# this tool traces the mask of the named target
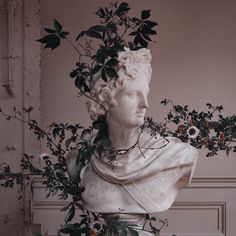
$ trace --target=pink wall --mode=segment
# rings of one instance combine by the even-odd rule
[[[140,13],[140,9],[151,9],[152,19],[159,22],[158,30],[157,43],[151,45],[153,74],[151,85],[151,93],[149,99],[149,106],[148,115],[153,117],[157,121],[162,119],[166,110],[160,106],[160,101],[164,98],[171,98],[175,103],[186,104],[197,109],[204,109],[207,102],[224,106],[227,114],[236,113],[235,103],[236,99],[235,91],[236,87],[236,48],[235,44],[236,40],[236,1],[206,0],[202,1],[194,0],[148,0],[144,1],[138,0],[133,1],[129,0],[130,5],[134,14]],[[83,101],[77,100],[77,91],[68,75],[76,61],[76,52],[64,42],[61,48],[52,52],[48,50],[43,50],[42,65],[42,94],[43,124],[45,125],[55,120],[65,122],[79,122],[85,125],[90,123]],[[47,26],[52,25],[52,19],[55,18],[59,20],[67,31],[71,32],[72,39],[81,31],[97,23],[93,12],[100,6],[111,1],[73,0],[68,1],[62,0],[41,0],[42,16],[42,25]],[[235,170],[230,167],[235,165],[235,158],[227,159],[223,157],[212,160],[206,160],[203,156],[197,169],[197,175],[233,175]]]

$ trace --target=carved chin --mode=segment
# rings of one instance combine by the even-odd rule
[[[129,122],[129,127],[133,127],[140,126],[144,123],[144,118],[145,117],[141,116],[139,117],[138,117],[134,120],[131,122]]]

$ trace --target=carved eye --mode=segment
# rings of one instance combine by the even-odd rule
[[[135,98],[136,96],[136,92],[134,91],[130,92],[128,92],[127,95],[129,98]]]

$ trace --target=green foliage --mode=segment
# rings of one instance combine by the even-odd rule
[[[49,34],[40,39],[36,40],[37,41],[43,44],[45,44],[45,48],[51,48],[52,50],[60,46],[61,39],[65,39],[66,37],[69,33],[65,31],[62,31],[62,26],[58,21],[54,19],[54,29],[48,28],[44,28],[45,31]]]
[[[143,128],[149,128],[153,136],[158,133],[162,135],[163,137],[172,136],[176,137],[180,139],[184,142],[189,142],[193,146],[199,149],[205,148],[208,152],[207,157],[217,155],[219,151],[225,151],[228,156],[230,152],[236,152],[236,148],[235,144],[236,138],[236,117],[235,115],[224,117],[221,113],[224,107],[220,106],[214,106],[208,103],[207,104],[208,111],[204,112],[204,111],[199,112],[195,110],[189,110],[188,106],[175,105],[169,100],[166,99],[161,102],[164,106],[171,105],[171,107],[164,122],[159,124],[154,122],[151,118],[146,118]],[[168,124],[172,124],[177,125],[175,130],[168,128]],[[199,133],[195,138],[194,134],[198,131]],[[191,131],[195,133],[191,135]]]
[[[54,28],[44,28],[47,34],[42,39],[36,40],[45,45],[45,48],[49,48],[53,49],[58,47],[61,43],[61,39],[65,39],[79,54],[79,59],[75,67],[70,74],[70,78],[74,79],[75,85],[79,90],[80,94],[90,96],[90,92],[93,88],[94,84],[94,78],[99,75],[105,82],[119,78],[117,72],[118,59],[117,61],[118,52],[123,51],[125,47],[135,50],[148,47],[148,43],[152,41],[151,37],[157,33],[154,29],[157,23],[149,20],[150,16],[150,10],[143,10],[140,17],[130,17],[129,14],[130,6],[125,1],[120,4],[116,2],[104,7],[100,7],[95,13],[99,19],[100,23],[90,27],[86,30],[80,32],[73,43],[69,40],[67,36],[69,33],[62,30],[62,26],[58,21],[54,19]],[[131,41],[125,40],[125,36],[131,38]],[[84,57],[89,58],[89,62],[85,62]]]
[[[41,233],[37,232],[33,232],[33,236],[43,236]]]
[[[0,178],[1,186],[8,188],[18,184],[22,187],[29,182],[32,176],[39,175],[45,178],[43,183],[48,191],[48,196],[58,194],[61,200],[65,200],[70,196],[72,200],[62,211],[66,211],[65,224],[59,232],[73,236],[84,235],[99,235],[138,236],[138,231],[123,222],[119,222],[118,219],[106,219],[101,215],[86,211],[83,207],[81,195],[85,188],[80,185],[80,173],[93,156],[100,158],[104,155],[108,155],[112,162],[121,150],[114,150],[108,137],[107,125],[104,117],[100,117],[88,127],[84,127],[79,124],[57,123],[53,122],[46,129],[42,129],[36,120],[31,118],[32,106],[19,111],[13,107],[13,114],[7,114],[0,108],[0,113],[8,120],[16,119],[26,124],[39,140],[45,140],[50,154],[42,156],[44,165],[40,170],[33,163],[33,156],[23,154],[21,165],[22,172],[15,174],[7,163],[0,164]],[[44,28],[47,35],[37,40],[47,48],[55,49],[60,46],[62,40],[67,41],[77,52],[79,56],[78,61],[70,74],[81,95],[91,98],[90,93],[94,86],[94,79],[100,76],[105,82],[117,79],[118,53],[126,48],[133,50],[147,47],[153,35],[157,35],[155,29],[157,23],[150,20],[150,10],[143,10],[139,17],[129,17],[130,6],[125,2],[119,4],[115,2],[107,6],[99,8],[96,13],[99,19],[99,23],[79,33],[73,44],[68,37],[69,32],[64,31],[60,21],[54,20],[53,28]],[[150,134],[154,136],[159,134],[165,138],[169,136],[177,137],[184,142],[188,142],[193,146],[199,149],[204,148],[208,150],[207,156],[213,156],[223,149],[228,155],[231,151],[236,152],[235,142],[236,138],[236,116],[224,117],[221,113],[224,107],[207,104],[208,112],[198,112],[194,110],[189,110],[188,106],[175,105],[169,100],[165,99],[161,103],[166,106],[170,104],[171,108],[163,123],[156,123],[150,118],[146,118],[145,122],[141,128],[150,130]],[[68,176],[66,166],[66,155],[73,150],[78,150],[76,165],[78,176],[77,180],[71,180]],[[145,225],[147,224],[154,235],[160,235],[161,228],[167,225],[167,221],[154,218],[146,214]],[[71,223],[77,211],[82,212],[79,223]],[[167,128],[169,124],[176,124],[176,129]],[[128,152],[138,144],[138,140],[137,143],[123,152]],[[218,116],[214,117],[217,112]]]

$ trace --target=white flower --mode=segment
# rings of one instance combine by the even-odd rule
[[[43,159],[47,159],[50,155],[47,153],[41,153],[40,155],[40,159],[45,160]]]
[[[197,138],[200,132],[200,130],[195,126],[190,126],[187,131],[188,138],[193,139]]]
[[[98,220],[93,221],[92,223],[90,223],[89,227],[90,225],[90,229],[95,229],[98,233],[102,231],[103,229],[104,231],[104,223]]]

